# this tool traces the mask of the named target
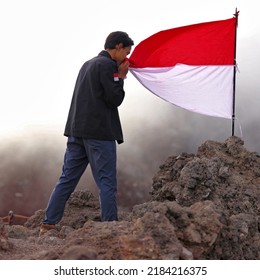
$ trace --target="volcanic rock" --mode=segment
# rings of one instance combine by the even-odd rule
[[[99,200],[91,193],[84,190],[74,191],[67,204],[63,219],[54,230],[49,231],[46,235],[38,237],[39,226],[44,216],[44,210],[40,209],[31,216],[24,225],[7,225],[0,222],[0,259],[61,259],[130,260],[128,259],[195,260],[202,259],[209,260],[260,259],[260,158],[257,153],[248,151],[240,138],[233,136],[222,143],[208,140],[199,147],[196,154],[183,153],[177,156],[170,156],[159,168],[153,179],[150,199],[146,202],[134,206],[130,212],[119,209],[119,221],[109,222],[99,222]]]

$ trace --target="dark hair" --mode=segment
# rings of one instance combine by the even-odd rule
[[[118,44],[122,43],[124,48],[125,47],[126,47],[134,45],[134,44],[133,40],[129,37],[127,33],[120,31],[116,31],[111,33],[110,33],[106,39],[104,47],[106,49],[115,49]]]

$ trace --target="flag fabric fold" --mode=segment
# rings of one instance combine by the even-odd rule
[[[235,46],[235,38],[236,18],[231,19],[202,23],[170,29],[159,32],[149,37],[136,46],[132,54],[129,59],[130,63],[130,71],[144,87],[156,95],[171,103],[191,111],[212,116],[228,118],[232,118],[233,92],[234,58]]]

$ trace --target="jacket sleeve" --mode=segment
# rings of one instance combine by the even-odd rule
[[[124,99],[125,95],[124,89],[123,88],[124,82],[122,79],[118,78],[117,68],[115,64],[111,61],[110,63],[105,63],[100,65],[100,81],[103,88],[104,95],[104,99],[106,103],[109,107],[115,108],[119,106],[120,106]]]

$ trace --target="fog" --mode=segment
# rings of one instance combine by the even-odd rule
[[[118,146],[118,202],[120,207],[129,209],[134,205],[148,200],[153,176],[158,170],[160,165],[171,155],[178,155],[183,152],[196,153],[198,146],[207,140],[223,141],[231,136],[231,120],[204,116],[181,109],[158,98],[140,87],[127,90],[126,86],[127,95],[123,104],[120,108],[121,120],[124,133],[125,142]],[[6,215],[9,210],[25,215],[32,215],[36,210],[45,208],[50,194],[60,174],[66,145],[66,139],[63,135],[63,125],[55,129],[51,126],[50,131],[47,126],[28,130],[16,137],[5,137],[0,149],[1,162],[0,167],[0,187],[1,191],[0,216]],[[244,139],[246,148],[252,151],[260,152],[258,112],[259,96],[256,88],[250,85],[250,75],[246,75],[246,80],[242,79],[241,71],[238,78],[238,85],[236,100],[236,110],[239,121],[235,121],[235,135]],[[98,191],[89,167],[76,188],[87,189],[98,195]],[[133,77],[128,76],[128,83],[136,83]],[[259,81],[254,81],[255,85],[259,86]]]

